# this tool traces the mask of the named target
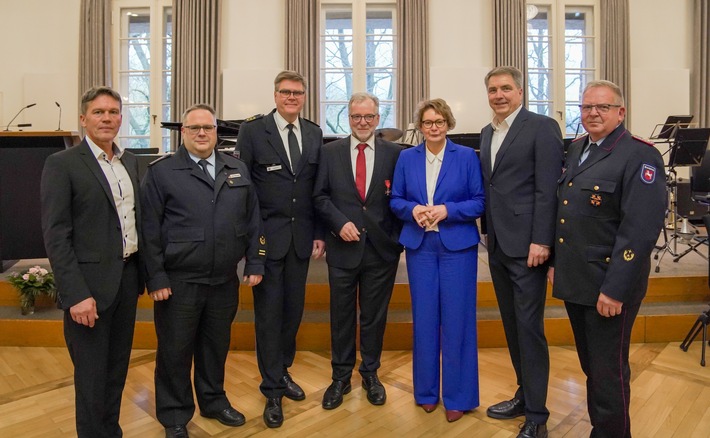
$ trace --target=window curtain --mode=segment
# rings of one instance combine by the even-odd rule
[[[81,97],[85,91],[94,86],[111,86],[111,2],[103,0],[81,0],[80,26],[79,93],[78,105],[80,109]],[[81,135],[84,129],[80,127]]]
[[[630,96],[631,96],[630,63],[629,5],[627,0],[600,0],[600,19],[601,23],[600,36],[600,79],[611,81],[618,85],[624,94],[627,111],[625,122],[628,129],[630,120],[628,113],[631,107]]]
[[[526,36],[527,29],[526,10],[526,4],[525,0],[494,0],[494,32],[493,39],[494,45],[493,49],[494,63],[494,67],[503,66],[512,66],[519,69],[523,73],[523,77],[527,79],[527,67]]]
[[[398,115],[397,119],[400,129],[405,130],[414,119],[414,114],[418,103],[422,100],[429,98],[430,89],[429,60],[428,52],[429,50],[427,0],[397,0],[397,18],[398,22],[397,43],[397,107]]]
[[[221,0],[173,0],[173,35],[171,112],[173,120],[180,120],[183,112],[192,105],[199,103],[205,103],[213,106],[219,116],[221,109],[220,45],[220,31],[219,27],[221,6]],[[172,137],[172,151],[177,149],[177,136],[175,133]]]
[[[301,115],[305,118],[317,122],[319,118],[319,40],[319,6],[317,0],[286,0],[286,69],[295,71],[303,75],[308,84],[307,97]]]
[[[695,0],[694,4],[693,53],[692,57],[693,63],[691,77],[691,107],[692,113],[695,117],[694,122],[697,122],[699,127],[710,127],[710,5],[707,0]]]

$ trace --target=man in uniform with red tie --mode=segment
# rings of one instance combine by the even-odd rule
[[[360,308],[360,348],[362,360],[359,369],[368,401],[375,406],[386,402],[386,392],[377,375],[379,367],[388,308],[402,248],[398,242],[401,224],[389,208],[390,186],[396,162],[402,149],[399,145],[377,138],[374,134],[380,120],[378,98],[368,93],[354,93],[349,102],[349,121],[352,132],[351,136],[329,143],[323,147],[314,192],[315,207],[326,228],[326,257],[329,275],[332,364],[332,383],[325,392],[322,403],[323,409],[334,409],[341,405],[344,395],[351,391],[351,378],[356,359],[356,322],[358,300]]]

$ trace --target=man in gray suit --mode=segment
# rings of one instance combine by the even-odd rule
[[[394,169],[402,147],[376,137],[375,130],[379,123],[379,98],[368,93],[354,93],[349,102],[349,119],[352,135],[323,146],[314,196],[317,211],[330,232],[326,236],[328,274],[330,286],[330,308],[333,381],[324,394],[322,405],[324,409],[334,409],[342,403],[344,395],[351,391],[350,381],[356,358],[356,324],[359,306],[361,364],[359,370],[368,401],[374,405],[383,405],[386,400],[386,392],[377,375],[379,369],[388,308],[394,284],[402,247],[398,242],[402,224],[389,208],[389,193]]]
[[[82,97],[80,121],[87,134],[80,145],[52,155],[46,160],[41,183],[42,226],[46,250],[55,275],[58,292],[58,307],[64,310],[64,336],[75,369],[74,374],[77,434],[80,438],[119,437],[123,434],[119,424],[121,396],[127,373],[133,337],[137,300],[144,287],[137,260],[140,230],[140,209],[137,159],[131,153],[121,150],[113,141],[121,125],[121,96],[107,86],[89,89]]]
[[[499,67],[490,71],[485,78],[489,103],[495,114],[493,121],[481,131],[481,162],[486,191],[486,216],[482,222],[483,234],[487,234],[489,264],[512,362],[516,373],[518,388],[513,399],[501,402],[489,407],[487,413],[491,418],[510,419],[524,415],[526,419],[518,438],[546,437],[549,412],[545,406],[549,373],[549,355],[544,330],[544,310],[546,295],[546,276],[555,230],[557,180],[562,173],[563,145],[559,124],[551,118],[530,112],[522,106],[523,90],[522,72],[512,67]]]

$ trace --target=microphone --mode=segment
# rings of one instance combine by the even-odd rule
[[[4,131],[9,131],[9,128],[13,121],[26,109],[32,107],[36,105],[36,103],[32,103],[34,104],[30,104],[22,108],[11,120],[6,127]]]
[[[57,102],[55,101],[56,106],[59,108],[59,116],[57,132],[61,130],[61,118],[62,110],[61,105]]]

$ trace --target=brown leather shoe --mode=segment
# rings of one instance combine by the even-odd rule
[[[437,404],[421,404],[422,409],[427,413],[430,413],[437,409]]]
[[[448,410],[447,408],[446,413],[446,417],[448,422],[454,422],[462,418],[464,414],[464,412],[463,411],[455,410]]]

